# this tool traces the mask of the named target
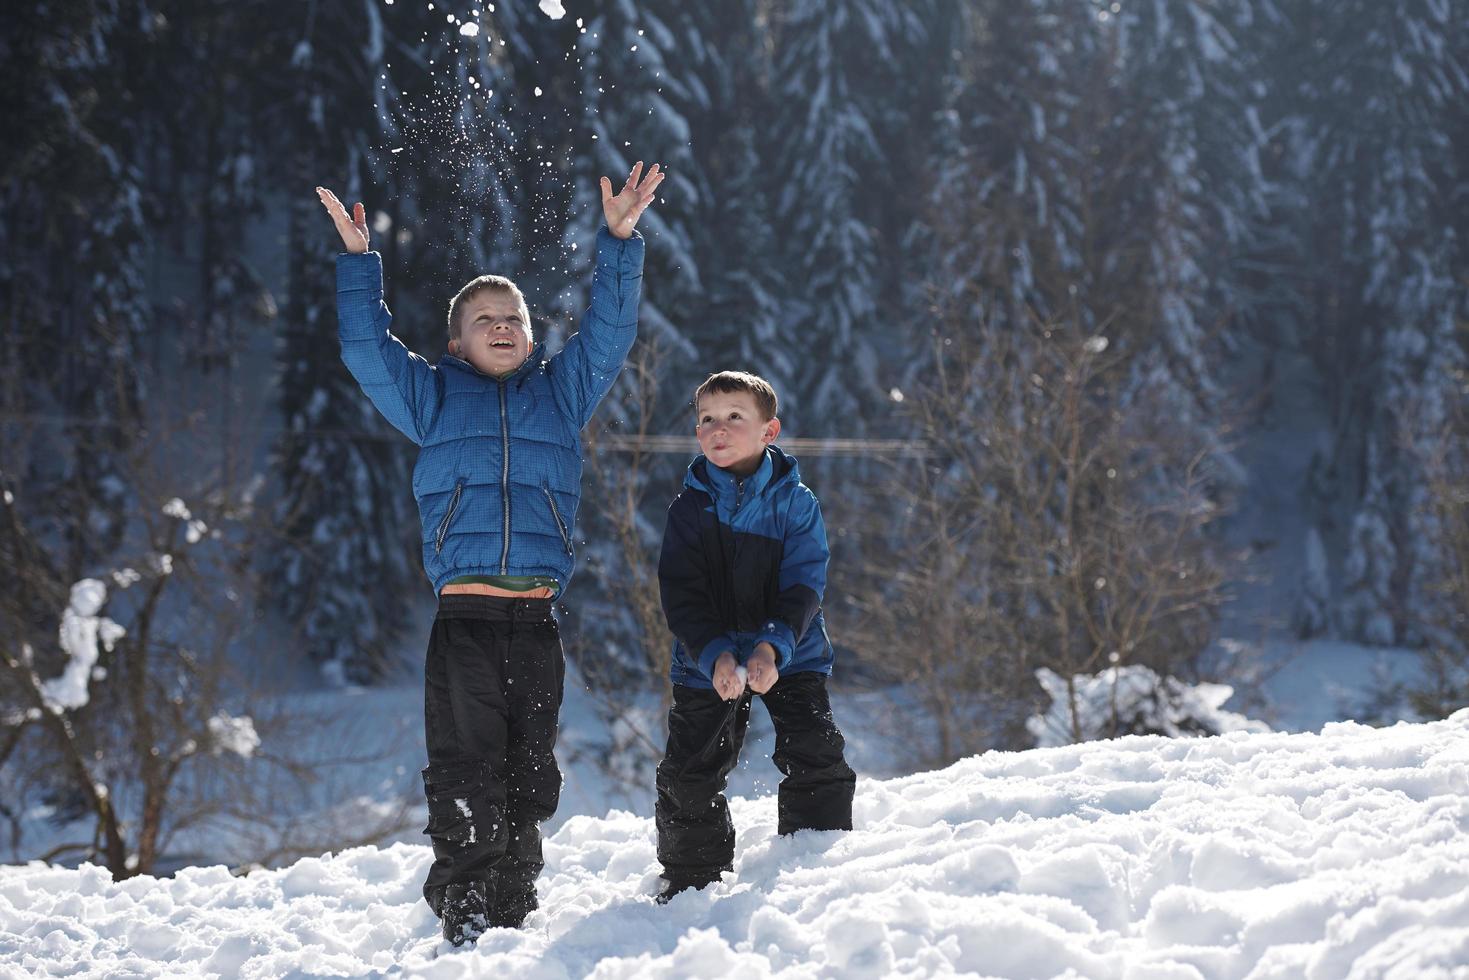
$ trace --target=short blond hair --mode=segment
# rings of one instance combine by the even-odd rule
[[[761,377],[752,373],[740,371],[723,371],[710,374],[694,393],[694,406],[697,413],[700,400],[707,394],[734,394],[746,391],[753,396],[757,408],[763,417],[763,421],[768,421],[776,416],[778,408],[778,398],[772,385]]]
[[[483,291],[501,292],[513,296],[519,306],[525,330],[529,336],[531,329],[528,308],[521,290],[512,280],[500,275],[482,275],[466,283],[452,299],[448,310],[448,335],[451,340],[459,340],[463,329],[460,320],[461,310],[474,296]]]

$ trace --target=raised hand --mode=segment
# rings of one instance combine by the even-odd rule
[[[341,201],[328,189],[318,186],[316,190],[319,198],[331,217],[342,240],[345,252],[357,254],[366,253],[369,249],[369,234],[365,218],[365,209],[361,202],[356,203],[350,217]]]
[[[653,199],[658,186],[663,181],[665,174],[660,171],[660,164],[656,163],[643,175],[643,162],[638,160],[621,190],[614,196],[610,179],[604,176],[600,180],[604,217],[611,233],[621,239],[630,238],[637,222]]]

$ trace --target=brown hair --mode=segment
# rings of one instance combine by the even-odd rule
[[[747,392],[753,396],[756,406],[766,422],[777,415],[778,401],[775,391],[768,381],[755,374],[739,371],[722,371],[710,375],[695,391],[694,404],[697,413],[699,403],[704,395],[713,393],[728,394]]]
[[[482,275],[466,283],[451,301],[448,314],[448,333],[451,340],[459,340],[462,330],[459,318],[462,307],[481,291],[489,291],[502,292],[513,296],[519,304],[525,328],[529,334],[531,328],[528,310],[523,294],[513,281],[503,276],[495,275]]]

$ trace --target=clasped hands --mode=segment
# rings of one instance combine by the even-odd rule
[[[775,650],[767,641],[757,644],[746,663],[748,688],[755,694],[766,694],[779,678]],[[737,660],[731,651],[724,651],[716,660],[712,677],[712,683],[717,694],[727,702],[743,695],[746,684],[740,679]]]

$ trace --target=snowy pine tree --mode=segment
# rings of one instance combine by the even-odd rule
[[[585,240],[602,222],[596,179],[605,174],[619,188],[636,161],[660,162],[669,175],[659,190],[659,199],[638,225],[648,244],[645,255],[645,287],[640,308],[640,343],[653,342],[677,356],[691,357],[696,348],[703,269],[694,248],[694,215],[700,193],[688,122],[677,106],[691,99],[685,87],[697,84],[681,62],[689,48],[696,50],[703,43],[690,35],[693,25],[686,5],[668,0],[612,0],[581,36],[582,90],[592,148],[591,163],[579,212]],[[616,390],[603,414],[615,418]]]
[[[691,10],[690,32],[699,42],[683,53],[696,84],[683,86],[673,100],[690,127],[696,186],[692,230],[703,286],[698,319],[696,362],[677,403],[686,407],[688,381],[701,381],[705,373],[726,368],[754,371],[773,383],[786,405],[796,396],[797,365],[805,360],[807,339],[782,317],[784,299],[789,286],[781,258],[778,229],[781,221],[768,163],[775,150],[762,123],[772,116],[771,71],[765,32],[756,0],[738,0],[717,5],[699,5]]]
[[[1469,96],[1465,50],[1451,39],[1461,35],[1466,13],[1463,3],[1415,0],[1399,5],[1387,21],[1373,5],[1355,0],[1342,4],[1281,3],[1287,17],[1275,58],[1291,88],[1279,118],[1264,121],[1285,135],[1280,145],[1286,175],[1300,187],[1296,224],[1310,289],[1301,321],[1330,405],[1338,456],[1333,467],[1347,482],[1344,496],[1357,502],[1350,516],[1342,615],[1349,637],[1372,643],[1418,643],[1425,612],[1423,572],[1431,557],[1431,536],[1423,524],[1421,463],[1412,449],[1445,421],[1445,379],[1462,355],[1454,336],[1455,303],[1462,291],[1453,274],[1463,263],[1452,203],[1463,169],[1446,130],[1450,116]],[[1316,38],[1307,55],[1288,37]]]
[[[1048,0],[1031,0],[982,15],[970,12],[956,32],[956,63],[983,67],[955,75],[941,137],[943,150],[930,210],[931,292],[940,308],[972,302],[968,289],[977,288],[982,305],[971,314],[994,324],[1065,323],[1085,334],[1104,333],[1110,345],[1133,356],[1133,384],[1171,391],[1173,421],[1194,428],[1200,444],[1223,469],[1225,461],[1212,428],[1216,386],[1204,340],[1204,319],[1218,271],[1209,256],[1243,226],[1250,205],[1246,147],[1199,167],[1205,134],[1225,125],[1206,108],[1215,100],[1237,111],[1244,98],[1231,75],[1208,68],[1229,38],[1221,26],[1207,21],[1192,32],[1171,30],[1166,3],[1113,16],[1108,9]],[[1224,141],[1246,141],[1240,125],[1225,128]]]
[[[881,240],[877,230],[887,216],[883,202],[908,197],[907,175],[895,171],[888,156],[893,140],[884,128],[905,93],[897,80],[912,67],[910,56],[923,37],[923,25],[913,7],[876,0],[794,0],[781,6],[774,24],[775,46],[772,98],[777,145],[770,147],[772,188],[778,213],[776,245],[786,270],[787,288],[780,321],[788,344],[803,355],[819,350],[832,356],[800,356],[793,390],[787,388],[785,413],[797,432],[859,436],[891,386],[890,367],[899,327],[879,304],[884,292],[883,263],[896,244]]]
[[[1395,640],[1393,576],[1398,564],[1398,555],[1386,514],[1388,510],[1387,493],[1381,478],[1375,445],[1369,441],[1367,467],[1368,485],[1350,529],[1340,609],[1343,633],[1366,643],[1388,645]]]
[[[302,651],[338,680],[370,681],[389,668],[405,623],[404,599],[422,582],[417,553],[418,521],[408,489],[412,449],[377,414],[337,357],[333,255],[341,247],[310,188],[337,179],[340,194],[349,201],[368,197],[374,121],[369,97],[383,64],[384,36],[375,5],[367,5],[370,31],[361,32],[363,6],[345,1],[320,5],[294,50],[287,81],[294,110],[290,132],[292,187],[298,191],[290,197],[289,302],[281,323],[279,392],[286,426],[275,447],[275,462],[283,484],[275,521],[281,535],[267,558],[267,584],[278,609],[299,629]],[[362,37],[361,46],[338,43],[343,36]]]
[[[1293,628],[1298,638],[1304,640],[1323,635],[1330,625],[1331,597],[1327,559],[1322,537],[1318,528],[1313,527],[1308,530],[1305,545],[1305,571],[1293,616]]]
[[[1219,382],[1220,355],[1236,346],[1223,324],[1256,318],[1252,295],[1243,283],[1238,257],[1256,245],[1266,220],[1267,187],[1259,166],[1258,96],[1251,84],[1258,63],[1253,50],[1241,37],[1258,20],[1272,20],[1272,0],[1251,0],[1213,9],[1186,0],[1165,0],[1150,5],[1097,6],[1097,25],[1108,35],[1125,101],[1117,105],[1117,123],[1136,134],[1117,146],[1115,163],[1143,196],[1136,215],[1148,227],[1147,263],[1136,270],[1149,285],[1156,356],[1147,370],[1153,384],[1166,377],[1174,419],[1192,428],[1219,487],[1239,488],[1244,477],[1223,443],[1225,397]]]
[[[23,491],[21,514],[33,532],[51,544],[65,573],[77,579],[119,544],[128,495],[123,463],[139,432],[144,392],[138,367],[148,313],[143,274],[146,190],[138,161],[144,147],[143,122],[128,111],[132,88],[120,49],[141,49],[149,44],[150,23],[125,6],[80,4],[63,12],[21,5],[10,11],[0,44],[0,73],[10,105],[0,125],[0,318],[7,357],[0,371],[0,455],[6,478]]]

